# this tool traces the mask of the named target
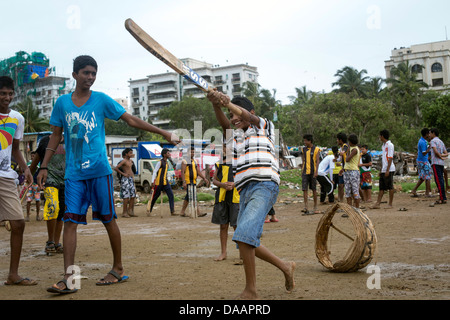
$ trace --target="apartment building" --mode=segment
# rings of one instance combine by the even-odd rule
[[[450,91],[450,40],[443,41],[414,45],[392,50],[390,59],[385,62],[386,78],[391,78],[390,69],[394,66],[396,66],[402,62],[408,62],[412,69],[412,71],[417,73],[417,80],[422,81],[428,84],[430,90],[443,91]]]
[[[143,79],[129,80],[132,114],[137,116],[146,121],[151,120],[153,124],[169,130],[169,120],[165,119],[159,119],[158,114],[159,110],[170,105],[174,101],[180,101],[183,96],[189,95],[200,98],[205,96],[203,92],[188,80],[174,72],[166,72],[166,73],[150,75]],[[214,86],[219,90],[233,97],[241,94],[245,83],[249,81],[257,83],[259,74],[256,67],[250,66],[247,64],[242,64],[223,66],[215,65],[189,58],[181,59],[185,65],[192,69],[206,80],[210,85]]]

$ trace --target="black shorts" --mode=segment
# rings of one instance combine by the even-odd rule
[[[387,177],[386,178],[385,173],[380,173],[379,186],[379,190],[384,190],[382,191],[388,190],[392,190],[393,188],[393,182],[394,172],[389,172],[389,176]]]
[[[237,219],[239,212],[239,203],[229,203],[224,201],[222,202],[215,203],[213,211],[212,216],[211,222],[215,224],[229,224],[232,226],[237,226]]]
[[[302,174],[302,191],[304,191],[308,190],[308,186],[310,190],[316,190],[316,185],[317,181],[313,174]]]

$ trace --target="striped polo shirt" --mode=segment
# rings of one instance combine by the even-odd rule
[[[234,181],[238,192],[250,181],[272,181],[278,184],[280,183],[278,160],[276,156],[275,145],[275,129],[273,123],[266,119],[260,118],[259,127],[251,124],[245,132],[242,130],[233,130],[233,136],[226,140],[227,146],[232,145],[233,155],[233,161]]]

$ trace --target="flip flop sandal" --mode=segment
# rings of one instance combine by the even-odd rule
[[[48,241],[46,242],[45,251],[47,253],[55,253],[56,251],[55,243],[52,241]]]
[[[12,283],[4,282],[4,285],[8,285],[25,286],[30,286],[37,285],[37,281],[29,279],[30,278],[22,278]],[[24,283],[24,281],[28,281],[28,283]]]
[[[120,283],[124,282],[129,279],[129,277],[124,275],[125,276],[120,276],[118,273],[113,270],[112,270],[108,273],[115,277],[118,281],[111,281],[105,282],[104,278],[100,279],[100,281],[95,284],[100,286],[104,285],[111,285]]]
[[[74,289],[69,289],[66,278],[61,280],[56,283],[56,284],[51,287],[47,288],[47,292],[61,294],[67,294],[74,293],[78,291],[78,289],[72,288]],[[65,285],[65,289],[61,289],[56,286],[58,283],[62,283],[61,282]]]

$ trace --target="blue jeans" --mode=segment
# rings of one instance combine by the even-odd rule
[[[279,191],[279,187],[277,183],[271,181],[257,182],[251,181],[240,191],[240,203],[239,214],[237,222],[237,227],[234,233],[232,240],[236,242],[242,242],[255,247],[260,247],[260,239],[263,229],[265,217],[276,202]]]

